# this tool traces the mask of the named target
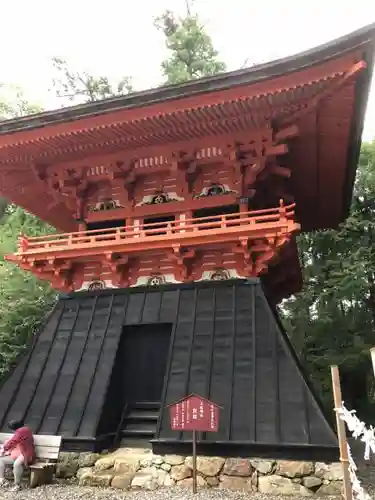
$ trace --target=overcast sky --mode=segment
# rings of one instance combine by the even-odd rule
[[[163,37],[153,26],[153,19],[167,8],[181,14],[185,12],[185,0],[66,0],[59,2],[48,0],[1,0],[0,56],[0,81],[18,84],[24,89],[28,99],[49,108],[60,105],[50,91],[52,74],[51,57],[58,56],[66,58],[73,67],[117,79],[124,75],[132,76],[135,88],[139,90],[157,85],[161,82],[160,63],[166,54]],[[205,0],[195,0],[195,7],[204,21],[218,51],[230,70],[239,68],[247,60],[249,64],[259,63],[294,54],[328,41],[375,21],[375,4],[374,0]],[[375,87],[373,83],[366,120],[365,139],[375,138]]]

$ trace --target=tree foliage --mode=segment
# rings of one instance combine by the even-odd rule
[[[123,95],[132,91],[133,89],[130,77],[123,77],[120,81],[115,84],[111,83],[106,76],[100,76],[96,77],[85,72],[76,71],[70,68],[65,60],[55,56],[52,61],[56,75],[53,81],[53,87],[58,97],[62,97],[74,102],[91,102],[119,95]]]
[[[36,217],[26,212],[22,208],[9,205],[2,219],[0,229],[0,366],[0,376],[6,372],[13,363],[17,356],[21,352],[43,320],[45,315],[55,301],[56,295],[47,283],[39,280],[32,274],[23,271],[18,267],[4,260],[4,255],[16,251],[16,235],[20,233],[26,233],[31,236],[36,236],[48,233],[54,230]]]
[[[29,103],[24,94],[21,88],[15,85],[6,85],[0,83],[0,120],[3,120],[35,113],[42,111],[41,107],[37,105]]]
[[[188,2],[186,17],[178,18],[171,11],[167,11],[161,16],[155,20],[156,27],[164,33],[166,46],[171,53],[170,57],[162,62],[162,67],[163,73],[166,78],[166,83],[171,84],[179,83],[219,73],[225,70],[225,63],[218,59],[218,53],[214,48],[211,38],[207,33],[197,14],[192,14]]]
[[[329,368],[331,364],[340,364],[344,397],[350,407],[354,407],[365,416],[371,417],[373,412],[371,395],[373,391],[373,376],[370,364],[369,349],[374,345],[375,319],[375,141],[362,145],[350,216],[337,230],[322,231],[310,234],[304,234],[299,237],[299,248],[305,283],[303,291],[283,304],[280,308],[288,331],[299,355],[306,364],[327,405],[331,407],[331,384]]]

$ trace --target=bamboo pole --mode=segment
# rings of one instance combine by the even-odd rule
[[[351,480],[350,482],[349,466],[348,451],[345,427],[345,423],[340,418],[336,410],[336,422],[340,453],[340,460],[342,464],[344,481],[344,496],[345,500],[353,500]],[[333,392],[334,402],[334,408],[341,408],[342,404],[342,398],[340,380],[339,371],[338,366],[331,366],[331,372]]]

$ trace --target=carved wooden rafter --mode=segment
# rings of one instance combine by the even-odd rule
[[[182,245],[173,245],[172,248],[171,255],[174,261],[175,265],[175,276],[179,281],[183,281],[189,278],[191,273],[192,264],[196,256],[196,251],[192,249],[185,249],[180,246]]]
[[[309,97],[303,107],[290,114],[284,119],[284,123],[294,123],[299,120],[304,116],[310,113],[326,99],[330,97],[333,93],[338,91],[348,83],[352,82],[356,78],[358,77],[358,73],[360,73],[366,69],[367,65],[366,61],[362,60],[355,63],[339,78],[332,82],[325,88],[319,92],[313,97]]]

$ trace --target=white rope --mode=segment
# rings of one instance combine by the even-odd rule
[[[359,500],[371,500],[371,498],[368,494],[363,488],[356,474],[357,467],[352,456],[351,450],[349,444],[347,446],[348,450],[349,466],[349,473],[352,486],[352,490],[355,496]]]
[[[335,411],[339,414],[340,419],[344,421],[355,439],[360,439],[365,445],[364,459],[369,460],[371,451],[375,455],[375,436],[373,427],[367,428],[365,424],[358,419],[355,410],[348,411],[343,402],[341,408],[336,408]],[[354,461],[349,444],[347,444],[349,464],[349,472],[353,493],[358,500],[369,500],[372,498],[364,490],[356,474],[357,467]]]
[[[365,444],[365,448],[364,459],[369,461],[371,451],[375,456],[375,436],[374,432],[375,430],[371,425],[368,429],[364,422],[360,421],[356,414],[355,410],[349,411],[342,402],[342,407],[334,410],[336,410],[341,420],[345,422],[348,428],[352,435],[355,439],[359,439]]]

